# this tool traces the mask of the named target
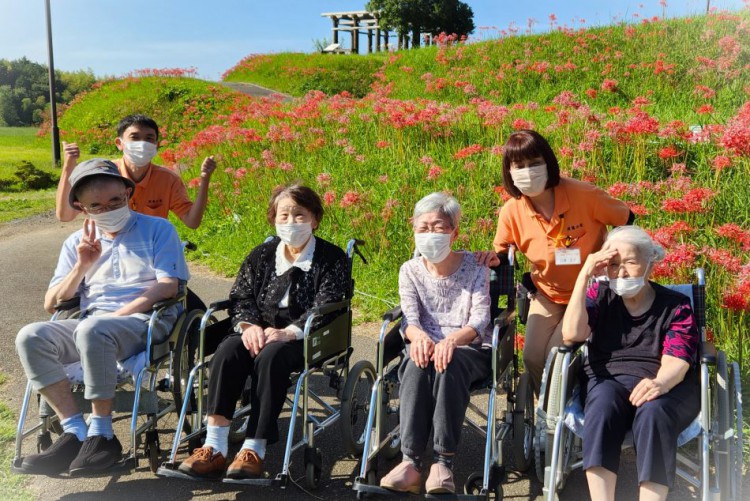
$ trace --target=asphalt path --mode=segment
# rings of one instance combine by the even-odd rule
[[[203,500],[246,499],[272,499],[279,496],[289,500],[332,499],[356,499],[351,487],[358,470],[358,460],[346,456],[338,427],[334,426],[319,436],[317,444],[323,451],[324,463],[320,488],[311,495],[291,484],[285,489],[235,486],[213,482],[196,483],[155,477],[143,460],[135,471],[107,477],[78,479],[29,477],[28,487],[39,499],[94,500],[106,499],[110,501],[151,499],[174,500],[197,498]],[[61,245],[66,236],[78,229],[80,222],[58,223],[51,214],[0,225],[0,310],[3,320],[0,324],[0,342],[6,347],[0,357],[0,373],[7,375],[7,380],[0,388],[0,395],[12,411],[19,412],[26,381],[14,349],[14,338],[20,327],[28,323],[48,318],[42,307],[43,296],[54,268]],[[456,462],[456,482],[460,486],[470,473],[480,469],[485,441],[474,431],[465,427]],[[207,302],[226,298],[232,280],[217,276],[204,269],[191,264],[191,287]],[[503,486],[505,499],[524,500],[541,500],[541,487],[535,477],[510,472]],[[354,358],[374,360],[376,325],[355,326],[353,340]],[[637,490],[633,451],[624,453],[617,499],[635,499]],[[588,493],[584,475],[578,470],[570,476],[560,499],[588,499]],[[269,448],[267,467],[273,473],[279,470],[283,447],[278,444]],[[696,497],[686,483],[678,480],[677,487],[670,495],[670,499],[690,499]],[[304,474],[301,450],[293,458],[292,477],[303,485]],[[116,431],[127,451],[129,444],[126,419],[119,422]],[[25,441],[24,451],[28,454],[34,451],[34,438]],[[396,464],[395,460],[380,464],[380,475]],[[289,414],[285,412],[281,417],[281,429],[286,428]],[[163,436],[162,447],[168,450],[169,437]],[[473,399],[481,407],[486,399],[478,396]]]

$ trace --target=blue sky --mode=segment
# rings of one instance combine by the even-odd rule
[[[91,69],[97,75],[120,75],[139,68],[196,67],[202,78],[217,80],[222,73],[248,54],[290,51],[311,52],[314,39],[331,38],[330,21],[320,16],[322,12],[362,9],[367,0],[217,0],[209,1],[187,0],[51,0],[55,67],[64,70]],[[529,17],[539,20],[538,29],[548,28],[548,16],[554,12],[560,24],[580,26],[579,19],[586,19],[586,26],[608,24],[615,20],[636,20],[633,15],[648,17],[663,13],[658,0],[537,0],[529,3],[509,0],[467,0],[474,11],[476,25],[506,28],[512,22],[525,29]],[[34,61],[47,61],[44,0],[0,0],[0,58],[13,59],[25,56]],[[667,0],[666,16],[672,17],[704,12],[707,0]],[[738,9],[743,7],[743,0],[711,0],[711,5],[721,9]],[[487,38],[491,32],[486,30],[475,33],[478,38]]]

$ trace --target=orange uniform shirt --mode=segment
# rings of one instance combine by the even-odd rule
[[[166,219],[170,210],[181,218],[189,211],[193,204],[189,197],[185,186],[181,178],[177,173],[158,165],[151,164],[141,182],[136,183],[130,176],[121,158],[115,161],[122,176],[135,182],[135,192],[130,200],[130,208],[137,212]]]
[[[559,185],[554,188],[555,206],[552,219],[548,222],[536,212],[527,196],[508,200],[500,211],[497,230],[493,245],[495,252],[507,252],[508,246],[512,244],[530,261],[531,277],[538,290],[552,301],[559,304],[568,304],[577,277],[588,255],[601,249],[608,225],[619,226],[627,223],[630,211],[625,203],[610,196],[604,191],[592,184],[568,178],[561,178]],[[580,265],[556,265],[555,249],[580,249]]]

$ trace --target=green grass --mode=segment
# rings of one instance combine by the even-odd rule
[[[37,136],[38,129],[33,127],[0,127],[0,180],[7,179],[12,180],[16,165],[23,160],[27,160],[40,169],[57,174],[60,170],[53,166],[50,137],[41,137]]]
[[[17,475],[10,472],[10,464],[13,458],[14,453],[17,418],[8,408],[5,404],[0,402],[0,499],[7,500],[29,500],[34,499],[33,495],[25,486],[28,479],[20,475]],[[6,379],[5,375],[0,374],[0,384],[4,383]]]
[[[47,189],[49,190],[29,191],[2,194],[0,191],[0,224],[17,219],[28,217],[55,209],[55,189]]]

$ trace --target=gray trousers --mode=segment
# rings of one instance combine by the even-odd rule
[[[67,379],[63,366],[80,360],[84,372],[85,398],[89,400],[110,399],[114,397],[117,380],[116,363],[145,350],[147,337],[149,314],[134,314],[126,317],[99,315],[89,316],[81,320],[73,319],[32,323],[22,328],[16,338],[16,348],[27,377],[36,391],[50,385]],[[164,342],[177,316],[177,310],[173,308],[162,316],[153,333],[152,343]]]
[[[427,447],[430,431],[434,430],[433,440],[435,452],[442,454],[452,454],[456,452],[467,407],[469,402],[471,385],[486,381],[491,372],[491,350],[468,346],[463,346],[455,349],[452,360],[444,373],[438,373],[431,362],[426,369],[419,368],[409,357],[408,352],[399,369],[400,387],[399,391],[402,452],[410,456],[421,456]]]

